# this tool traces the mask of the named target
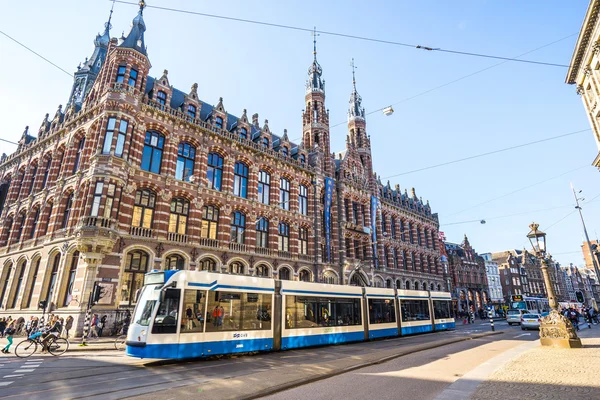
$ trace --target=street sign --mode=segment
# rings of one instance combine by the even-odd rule
[[[512,295],[512,301],[516,302],[519,301],[523,301],[523,296],[521,295]]]

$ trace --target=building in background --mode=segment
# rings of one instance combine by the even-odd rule
[[[94,53],[75,74],[68,106],[43,119],[36,138],[26,130],[16,152],[0,160],[0,315],[39,315],[38,302],[47,301],[52,312],[61,316],[74,315],[79,332],[92,287],[98,281],[107,292],[96,309],[117,319],[134,306],[146,272],[153,269],[191,269],[292,280],[444,291],[437,215],[416,193],[381,183],[372,168],[371,138],[366,129],[365,111],[354,81],[351,89],[346,150],[336,156],[330,151],[329,116],[325,101],[325,83],[315,50],[304,92],[305,108],[302,119],[302,142],[291,142],[286,131],[276,135],[256,114],[249,117],[245,109],[236,115],[229,113],[222,98],[213,105],[200,99],[197,83],[185,92],[171,86],[167,69],[157,78],[150,76],[150,62],[144,37],[146,27],[141,6],[128,34],[119,40],[110,38],[110,21],[94,42]],[[484,274],[480,271],[476,279],[482,290]]]
[[[600,22],[599,18],[600,8],[600,0],[591,0],[575,47],[566,78],[566,83],[576,85],[576,93],[582,97],[583,104],[590,123],[595,141],[599,150],[598,154],[593,162],[594,167],[600,168],[600,52]]]
[[[494,261],[491,253],[480,254],[485,263],[486,274],[489,292],[489,297],[492,305],[497,309],[504,303],[504,298],[499,269],[497,262]]]
[[[452,292],[453,298],[457,299],[458,312],[463,312],[471,310],[477,311],[488,305],[490,301],[489,291],[486,274],[485,261],[475,251],[471,246],[466,234],[461,245],[449,242],[445,242],[446,251],[448,255],[449,272],[452,278],[453,288]]]
[[[525,295],[521,279],[521,267],[519,258],[514,255],[511,251],[504,251],[498,252],[491,253],[493,261],[497,263],[499,271],[505,304],[510,304],[512,294],[513,295]]]

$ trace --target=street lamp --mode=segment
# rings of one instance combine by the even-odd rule
[[[539,224],[533,223],[529,225],[530,231],[527,235],[536,256],[540,262],[542,273],[547,291],[549,303],[552,310],[548,315],[541,320],[540,327],[540,341],[543,346],[551,346],[569,348],[577,348],[581,347],[581,342],[576,333],[570,321],[564,316],[557,311],[558,305],[555,298],[554,289],[547,270],[548,264],[545,256],[547,251],[546,242],[546,234],[539,229]]]

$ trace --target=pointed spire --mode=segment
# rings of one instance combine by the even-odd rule
[[[318,35],[315,27],[312,33],[314,37],[313,42],[313,55],[314,57],[313,62],[309,68],[308,72],[309,78],[306,83],[306,93],[319,92],[324,93],[325,87],[325,82],[322,78],[322,69],[317,60],[316,55],[317,54],[316,47],[316,38]]]
[[[357,119],[364,120],[365,118],[365,111],[362,105],[362,99],[356,90],[356,86],[355,71],[356,68],[353,57],[351,63],[352,70],[353,90],[349,102],[350,106],[348,112],[348,116],[349,120],[353,120]]]
[[[121,47],[134,49],[147,56],[146,47],[144,41],[144,33],[146,29],[145,23],[143,19],[143,10],[146,5],[144,0],[139,1],[140,8],[137,15],[134,19],[133,18],[131,29],[129,33],[125,38],[120,46]]]

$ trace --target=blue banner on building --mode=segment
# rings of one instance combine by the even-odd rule
[[[326,258],[327,262],[331,262],[331,211],[333,192],[334,184],[334,180],[331,178],[325,178],[324,220],[325,237],[326,247]]]
[[[375,267],[378,268],[377,245],[376,225],[377,215],[377,211],[379,207],[379,200],[376,196],[372,195],[371,200],[371,237],[373,248],[373,259]]]

